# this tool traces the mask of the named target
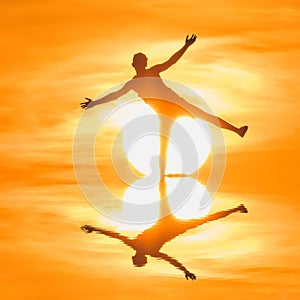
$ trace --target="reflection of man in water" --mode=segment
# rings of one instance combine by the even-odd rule
[[[173,55],[166,62],[147,68],[147,58],[145,54],[141,53],[137,53],[134,55],[132,65],[136,71],[136,75],[119,90],[109,94],[100,99],[93,101],[87,97],[88,102],[82,102],[81,107],[85,109],[90,108],[96,105],[112,101],[122,96],[131,90],[135,90],[141,98],[159,114],[164,114],[174,118],[186,115],[202,119],[218,127],[232,131],[243,137],[249,127],[245,126],[238,128],[218,117],[211,115],[188,102],[164,85],[163,81],[159,80],[160,76],[160,73],[166,70],[178,61],[189,47],[196,41],[196,35],[192,35],[191,37],[187,36],[183,47]],[[156,78],[155,84],[150,83],[156,90],[153,97],[146,86],[150,80]],[[157,90],[164,96],[162,97],[157,94]],[[139,80],[143,78],[145,80]]]
[[[136,237],[137,238],[132,239],[118,233],[89,225],[84,225],[80,228],[87,233],[95,232],[106,235],[110,237],[119,239],[125,244],[135,250],[136,252],[132,259],[135,266],[141,267],[147,264],[147,255],[165,260],[180,270],[184,272],[186,279],[196,279],[195,275],[187,270],[181,263],[174,258],[160,251],[164,244],[190,229],[197,227],[205,223],[223,218],[235,212],[248,213],[246,208],[243,204],[235,208],[215,213],[199,219],[185,220],[178,220],[171,214],[164,218],[158,220],[151,228],[147,229]]]

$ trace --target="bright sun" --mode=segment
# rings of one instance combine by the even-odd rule
[[[167,151],[167,157],[165,174],[191,174],[201,167],[208,157],[211,149],[211,145],[210,140],[207,134],[207,124],[199,120],[195,120],[187,117],[182,117],[175,121],[171,130]],[[160,154],[160,143],[159,120],[155,113],[145,115],[140,118],[136,118],[130,122],[128,126],[124,126],[123,131],[123,146],[129,161],[138,171],[145,175],[149,175],[154,172],[153,167],[153,160],[156,159],[157,163],[157,168],[159,168],[157,159]]]
[[[148,220],[155,220],[159,217],[160,205],[160,198],[157,181],[155,185],[155,179],[159,173],[159,166],[157,158],[160,153],[160,144],[159,121],[157,115],[149,111],[140,118],[136,117],[123,127],[123,144],[127,157],[130,162],[137,170],[146,176],[139,180],[128,188],[123,198],[123,213],[128,214],[132,213],[132,204],[136,205],[134,212]],[[207,125],[203,122],[189,118],[184,117],[176,120],[173,125],[170,135],[167,151],[167,161],[165,174],[190,174],[198,170],[208,157],[211,149],[211,144],[207,134]],[[186,219],[201,217],[208,213],[211,201],[210,195],[204,186],[192,178],[166,178],[166,190],[170,209],[177,218]],[[188,195],[184,194],[188,191]]]
[[[209,212],[211,205],[211,198],[209,193],[203,185],[192,178],[166,178],[166,191],[167,201],[169,205],[169,212],[172,212],[177,218],[184,219],[199,218],[204,216]],[[123,209],[121,213],[126,219],[143,221],[144,220],[154,222],[161,216],[161,198],[158,185],[149,186],[148,188],[139,188],[148,185],[146,176],[144,179],[139,180],[127,189],[123,198]],[[163,212],[169,214],[166,210]]]

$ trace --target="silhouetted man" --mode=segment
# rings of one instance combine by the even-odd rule
[[[135,255],[132,258],[133,264],[138,267],[146,266],[147,262],[147,255],[160,259],[162,259],[168,262],[180,270],[184,272],[186,279],[196,280],[196,275],[190,272],[178,261],[174,258],[160,251],[164,244],[170,241],[179,235],[182,234],[188,230],[199,226],[205,223],[223,218],[235,212],[247,213],[248,211],[246,207],[242,204],[240,206],[227,210],[218,212],[199,219],[183,220],[176,219],[173,214],[169,214],[167,217],[159,219],[154,225],[143,232],[133,239],[128,238],[128,237],[112,231],[87,225],[81,226],[81,229],[87,233],[95,232],[101,234],[107,235],[107,236],[121,240],[122,242],[136,251]]]
[[[132,80],[128,81],[122,88],[103,97],[95,101],[87,98],[88,102],[82,102],[80,106],[84,109],[90,108],[96,105],[112,101],[117,99],[131,90],[136,91],[138,95],[160,115],[161,114],[174,118],[185,115],[200,118],[218,127],[232,131],[243,137],[248,130],[248,126],[244,126],[237,128],[221,118],[214,116],[204,111],[188,102],[178,95],[164,84],[162,80],[160,80],[160,73],[166,70],[178,61],[189,47],[195,42],[197,37],[193,34],[191,37],[187,36],[183,47],[163,63],[147,68],[147,56],[142,53],[136,53],[133,57],[132,65],[135,69],[136,73]],[[152,86],[153,95],[146,86]]]

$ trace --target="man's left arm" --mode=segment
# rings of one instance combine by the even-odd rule
[[[150,70],[156,72],[154,73],[159,73],[166,70],[178,61],[183,55],[186,51],[196,40],[197,36],[193,34],[189,39],[189,36],[186,37],[185,44],[181,49],[174,54],[165,62],[160,64],[154,65],[154,66],[150,68]]]

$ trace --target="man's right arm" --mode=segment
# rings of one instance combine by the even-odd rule
[[[113,101],[119,98],[129,92],[131,89],[129,82],[128,81],[125,85],[118,90],[107,95],[101,98],[94,101],[92,99],[86,98],[85,99],[89,101],[83,102],[81,104],[81,108],[84,109],[88,109],[93,107],[99,104],[101,104]]]
[[[81,226],[81,229],[87,233],[96,232],[94,233],[102,234],[108,236],[112,238],[115,238],[120,240],[125,244],[133,248],[133,243],[131,239],[126,236],[120,234],[116,232],[100,228],[89,225],[85,225]]]

